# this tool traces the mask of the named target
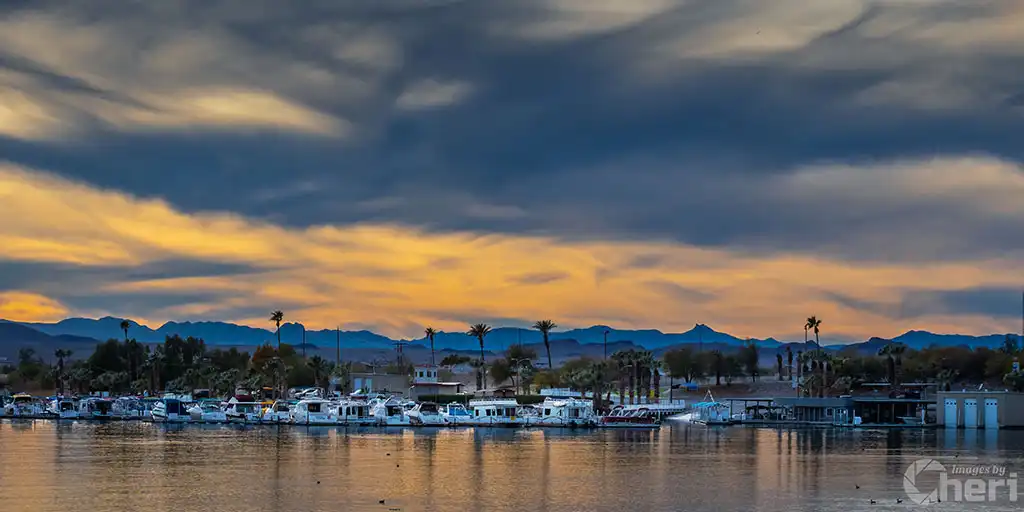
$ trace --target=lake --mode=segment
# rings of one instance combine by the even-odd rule
[[[301,511],[376,510],[597,511],[668,510],[732,511],[906,510],[913,507],[903,486],[905,471],[916,459],[933,458],[946,464],[993,464],[1013,467],[1024,459],[1024,431],[989,431],[807,429],[783,430],[744,427],[710,428],[673,423],[655,431],[469,429],[359,429],[275,426],[171,426],[142,423],[102,423],[0,420],[0,509],[6,512],[127,511]],[[1005,494],[994,503],[970,504],[946,501],[928,506],[935,510],[1020,510]]]

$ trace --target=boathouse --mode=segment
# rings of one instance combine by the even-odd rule
[[[974,390],[964,390],[960,391],[938,391],[937,423],[947,428],[962,428],[971,429],[978,428],[989,429],[1012,428],[1024,428],[1024,393],[1006,391]]]

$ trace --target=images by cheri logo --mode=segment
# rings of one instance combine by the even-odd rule
[[[918,459],[905,470],[903,485],[909,499],[917,504],[924,504],[942,502],[979,502],[1018,501],[1017,472],[1008,472],[1006,466],[981,464],[977,465],[954,464],[948,468],[938,461],[931,459]]]

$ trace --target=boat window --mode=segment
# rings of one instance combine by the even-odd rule
[[[549,408],[545,408],[544,411],[544,415],[549,416],[551,415],[551,409]]]
[[[321,412],[321,403],[315,402],[307,404],[307,408],[308,412],[313,413],[317,413]]]

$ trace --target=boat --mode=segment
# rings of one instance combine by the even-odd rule
[[[113,401],[112,414],[119,419],[128,420],[137,420],[142,419],[146,416],[151,417],[151,412],[147,414],[144,408],[142,401],[136,397],[118,397]]]
[[[445,419],[447,424],[451,426],[468,425],[472,419],[472,412],[467,409],[463,404],[456,402],[452,402],[446,405],[440,406],[440,413]]]
[[[55,417],[62,419],[75,419],[79,418],[78,404],[74,399],[66,397],[55,397],[51,402],[49,410]]]
[[[260,402],[254,401],[252,397],[247,395],[235,395],[225,404],[224,411],[229,422],[236,423],[262,423],[262,411]]]
[[[264,408],[262,414],[262,422],[270,424],[287,423],[291,422],[291,413],[294,406],[297,402],[293,400],[277,400],[268,407]]]
[[[89,397],[79,401],[79,418],[88,419],[111,419],[115,417],[113,413],[113,400],[108,398],[94,397]]]
[[[185,406],[184,402],[176,398],[163,398],[154,404],[151,413],[152,418],[154,422],[169,423],[181,423],[190,422],[192,418]]]
[[[472,415],[467,419],[465,424],[483,426],[516,426],[524,424],[524,420],[517,415],[518,402],[514,399],[494,398],[479,399],[470,400],[469,405]]]
[[[187,410],[192,421],[202,423],[227,423],[227,416],[222,408],[216,401],[206,400],[200,400],[200,401],[190,405]]]
[[[343,400],[332,405],[336,420],[339,424],[365,426],[377,424],[377,419],[373,416],[370,406],[367,402],[360,400]]]
[[[417,404],[405,413],[411,425],[428,426],[441,426],[447,424],[447,420],[436,403],[430,402],[422,402]]]
[[[636,408],[619,405],[613,408],[608,415],[600,417],[597,426],[604,428],[659,428],[661,425],[661,419],[657,414],[653,413],[645,407],[640,407]]]
[[[11,417],[21,417],[34,418],[46,415],[46,408],[41,400],[28,394],[20,393],[12,396],[9,402],[4,405],[4,416]]]
[[[371,404],[371,413],[376,420],[376,424],[382,426],[408,426],[411,424],[406,412],[405,404],[397,398],[393,397],[375,399]]]
[[[694,404],[690,413],[684,415],[682,419],[692,423],[713,426],[724,426],[738,424],[739,420],[731,416],[731,409],[728,404],[715,400],[710,390],[708,390],[703,401]]]
[[[330,411],[330,402],[320,398],[306,398],[298,401],[291,411],[291,423],[299,425],[337,425],[336,416]]]
[[[526,416],[525,420],[528,425],[570,427],[580,427],[593,426],[598,423],[598,418],[594,411],[592,401],[578,398],[545,398],[544,402],[533,408],[538,412],[535,416]]]

